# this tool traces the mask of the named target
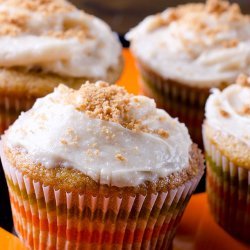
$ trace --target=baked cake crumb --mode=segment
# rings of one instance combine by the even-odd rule
[[[116,159],[121,161],[125,161],[126,159],[123,155],[119,154],[116,154],[115,157]]]
[[[33,34],[34,36],[34,31],[30,24],[31,20],[31,12],[36,13],[42,17],[45,16],[60,14],[77,11],[80,12],[77,8],[70,3],[66,1],[56,0],[38,0],[34,1],[30,0],[14,0],[2,1],[0,0],[0,4],[3,4],[7,11],[4,8],[0,10],[0,35],[18,36],[24,33],[27,34]],[[56,38],[61,39],[69,39],[73,37],[77,39],[82,42],[87,38],[92,40],[93,36],[90,32],[87,22],[81,21],[77,21],[71,18],[67,18],[63,21],[61,29],[56,29],[52,26],[48,26],[47,29],[36,30],[35,35],[38,36],[47,36]],[[7,10],[12,8],[18,8],[18,11],[13,12]],[[81,11],[83,13],[88,16],[88,15]]]
[[[219,14],[228,10],[230,6],[229,2],[228,1],[220,0],[207,0],[206,6],[206,10],[210,13],[217,13]]]
[[[70,89],[63,85],[60,85],[57,89],[60,93],[60,97],[57,101],[72,105],[79,111],[83,112],[90,117],[96,119],[113,122],[119,124],[124,127],[135,132],[139,132],[152,133],[156,134],[166,139],[170,136],[167,130],[161,129],[153,130],[144,125],[141,119],[136,119],[130,112],[130,105],[134,105],[134,102],[139,103],[140,99],[131,94],[126,91],[124,87],[120,87],[115,85],[110,85],[105,82],[100,81],[94,84],[87,82],[81,86],[79,90]],[[107,140],[115,138],[115,134],[110,131],[106,126],[103,126],[100,132],[105,134]],[[164,117],[160,117],[159,120],[160,121],[166,120]]]
[[[219,110],[221,115],[225,118],[229,118],[229,116],[230,116],[228,112],[222,109]]]
[[[238,84],[242,86],[250,87],[250,77],[244,74],[240,74],[237,79],[236,82]]]
[[[63,13],[75,10],[75,7],[67,1],[57,0],[11,0],[5,1],[1,0],[0,3],[7,2],[8,5],[16,7],[17,6],[21,8],[24,8],[30,11],[35,12],[43,12],[44,14],[59,13]]]
[[[226,48],[231,48],[236,47],[239,43],[239,41],[235,39],[231,39],[233,40],[224,41],[222,42],[222,46],[224,46]]]
[[[244,106],[240,113],[243,115],[250,115],[250,105],[245,105],[247,106]]]
[[[159,135],[164,138],[168,138],[169,136],[169,135],[168,131],[167,131],[163,129],[159,129],[154,131]]]

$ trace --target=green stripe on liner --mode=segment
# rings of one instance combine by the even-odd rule
[[[20,190],[18,184],[15,185],[11,179],[7,178],[8,185],[12,192],[21,199],[29,202],[31,206],[37,206],[39,210],[40,208],[49,212],[56,212],[58,216],[63,216],[67,215],[67,219],[76,218],[83,220],[87,218],[92,221],[100,221],[102,222],[109,221],[114,224],[117,220],[121,221],[134,220],[141,220],[145,221],[149,218],[155,219],[159,216],[164,216],[162,217],[170,216],[179,212],[187,202],[188,199],[181,200],[177,203],[173,201],[170,207],[166,201],[160,210],[156,205],[151,210],[147,207],[142,207],[139,212],[136,204],[133,206],[131,211],[129,212],[125,209],[120,209],[116,214],[112,209],[108,209],[106,213],[103,213],[102,208],[98,207],[92,212],[91,207],[85,206],[81,212],[76,205],[69,209],[68,210],[66,204],[61,204],[57,206],[55,201],[53,200],[46,202],[44,197],[37,199],[34,193],[28,195],[26,190]]]
[[[215,174],[220,181],[223,182],[223,185],[228,185],[232,187],[245,193],[250,190],[250,185],[248,185],[248,180],[247,178],[240,180],[239,180],[237,175],[233,176],[231,175],[229,171],[223,171],[222,166],[217,166],[215,162],[212,160],[211,156],[209,156],[206,152],[206,157],[205,157],[208,164],[207,165],[211,170],[213,174]]]

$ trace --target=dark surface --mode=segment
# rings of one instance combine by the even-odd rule
[[[187,0],[130,0],[74,0],[69,0],[78,7],[84,10],[88,13],[95,15],[104,20],[111,26],[113,30],[121,34],[125,34],[128,30],[138,24],[141,20],[147,16],[164,10],[168,7],[176,6],[180,4],[188,3],[193,2],[204,2],[206,1],[192,0],[193,1]],[[246,13],[250,13],[250,0],[236,0],[231,2],[239,3],[243,12]]]
[[[0,162],[0,226],[8,231],[12,231],[13,223],[11,214],[11,210],[10,205],[8,191],[6,182],[3,171],[1,161]]]

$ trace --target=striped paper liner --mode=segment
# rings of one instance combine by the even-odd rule
[[[34,103],[36,99],[32,97],[26,97],[10,96],[2,94],[0,96],[0,134],[4,134],[3,133],[18,117],[22,111],[25,111],[31,108]]]
[[[2,160],[10,194],[13,215],[15,228],[18,235],[27,246],[32,249],[153,249],[170,249],[172,241],[184,210],[204,171],[201,171],[193,178],[177,188],[165,192],[129,195],[124,193],[118,195],[103,193],[100,188],[94,195],[86,191],[85,193],[69,192],[50,186],[45,186],[42,182],[37,182],[24,175],[12,166],[10,164],[2,151],[1,154]]]
[[[230,234],[235,237],[250,244],[250,175],[250,171],[240,166],[236,165],[220,152],[215,145],[211,143],[204,131],[204,144],[206,153],[207,173],[207,191],[210,208],[213,215],[218,224]]]

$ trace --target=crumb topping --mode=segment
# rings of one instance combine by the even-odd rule
[[[228,112],[222,109],[219,110],[221,115],[225,118],[229,118],[230,116]]]
[[[15,15],[8,13],[10,12],[4,11],[0,11],[0,35],[6,35],[15,36],[26,30],[26,25],[28,18],[28,16],[23,13],[18,13],[20,12],[15,13]]]
[[[242,86],[249,87],[250,87],[250,77],[244,74],[240,74],[237,79],[236,82],[238,84]]]
[[[236,47],[239,43],[240,42],[236,39],[231,39],[233,40],[223,41],[222,42],[222,46],[226,48],[231,48]]]
[[[115,155],[115,158],[120,161],[126,161],[126,159],[123,155],[118,153],[118,154]]]
[[[241,114],[246,116],[250,116],[250,105],[245,105],[240,112]]]
[[[34,1],[28,0],[12,0],[2,1],[0,0],[0,4],[2,4],[7,8],[0,11],[0,35],[17,36],[24,33],[29,34],[34,32],[30,27],[30,22],[32,22],[31,16],[31,12],[36,13],[42,15],[42,17],[47,18],[46,16],[52,15],[69,13],[77,10],[74,6],[66,1],[58,0],[38,0]],[[56,30],[48,25],[48,30],[43,30],[39,35],[53,37],[60,39],[67,39],[75,36],[78,40],[83,41],[87,38],[93,38],[89,31],[87,24],[82,21],[70,18],[66,18],[63,22],[62,26],[62,30],[56,29]],[[11,9],[16,9],[14,8],[19,8],[15,11],[11,11]]]
[[[167,131],[163,129],[157,129],[159,130],[155,130],[155,134],[156,133],[162,137],[164,138],[168,138],[169,136],[169,135],[168,131]]]
[[[14,7],[23,8],[30,11],[35,12],[41,12],[45,14],[58,13],[64,13],[69,12],[75,10],[75,7],[67,1],[59,0],[13,0],[1,0],[0,3],[7,3],[9,7]]]
[[[169,137],[169,132],[163,129],[152,130],[143,124],[143,121],[135,117],[129,112],[131,107],[131,100],[132,100],[138,103],[140,99],[132,98],[134,95],[128,93],[125,88],[114,85],[109,85],[108,83],[99,81],[95,84],[88,82],[81,86],[79,90],[70,89],[63,85],[60,85],[58,88],[60,92],[60,101],[66,104],[70,104],[74,106],[76,110],[81,111],[88,115],[89,117],[117,123],[130,130],[137,132],[154,133],[165,139]],[[101,132],[106,135],[106,139],[113,139],[115,136],[107,127],[103,126]],[[163,121],[165,118],[160,116],[159,121]]]
[[[206,4],[205,8],[207,12],[212,13],[220,14],[228,10],[229,10],[230,6],[229,2],[228,1],[216,0],[208,0]]]
[[[207,0],[206,4],[191,4],[181,5],[176,8],[172,8],[165,13],[157,14],[149,30],[153,30],[159,28],[163,26],[167,26],[174,22],[180,23],[186,26],[191,30],[195,32],[201,32],[208,36],[212,38],[219,33],[230,29],[231,22],[249,20],[249,16],[243,15],[238,4],[230,4],[230,2],[222,0]],[[236,39],[231,41],[226,41],[221,43],[221,45],[230,48],[236,46],[238,42]],[[211,25],[208,20],[210,16],[217,20],[216,24],[215,26],[212,21]],[[203,42],[200,40],[198,41],[192,41],[198,44]],[[223,17],[224,22],[218,18]],[[189,41],[184,41],[182,42],[186,43]]]
[[[65,137],[63,138],[61,138],[60,142],[64,145],[70,145],[72,146],[77,145],[78,141],[79,140],[77,135],[75,131],[73,129],[69,128],[66,131]]]

